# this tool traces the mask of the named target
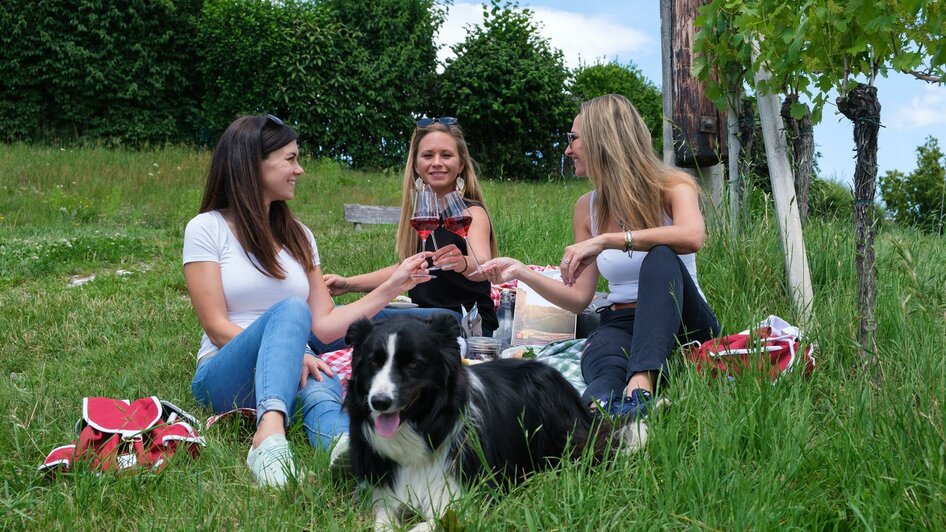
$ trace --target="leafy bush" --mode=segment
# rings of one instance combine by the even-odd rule
[[[7,0],[0,5],[0,26],[6,30],[0,34],[0,129],[3,140],[99,138],[110,144],[140,144],[146,142],[187,139],[190,133],[196,86],[187,66],[194,33],[193,17],[200,5],[194,0],[166,0],[151,2],[131,0],[53,0],[41,2]]]
[[[409,139],[414,127],[413,114],[429,111],[436,86],[437,49],[434,43],[434,31],[443,23],[445,7],[430,0],[326,0],[322,3],[332,11],[333,19],[351,33],[359,50],[352,86],[355,107],[351,109],[332,109],[333,114],[347,115],[334,126],[332,138],[356,167],[387,168],[403,164]]]
[[[632,63],[625,65],[612,62],[604,64],[583,65],[575,73],[570,92],[581,101],[610,93],[617,93],[626,97],[633,103],[647,125],[652,137],[654,149],[662,158],[663,122],[662,98],[660,89],[645,77],[641,71]]]
[[[569,77],[561,53],[540,36],[528,10],[519,10],[494,0],[491,6],[484,6],[484,25],[473,27],[465,40],[452,48],[457,57],[447,61],[442,77],[440,102],[434,112],[459,117],[474,159],[481,165],[485,176],[521,179],[539,179],[561,173],[564,137],[576,109],[564,90]]]
[[[827,219],[833,219],[845,217],[850,217],[853,212],[853,195],[849,186],[830,179],[813,178],[810,182],[809,195],[809,216]]]
[[[316,156],[340,157],[345,155],[335,144],[332,131],[341,122],[352,120],[357,101],[354,96],[356,66],[361,60],[352,35],[331,19],[330,12],[316,4],[293,1],[275,3],[264,0],[208,0],[205,5],[198,29],[199,69],[206,87],[201,104],[201,116],[205,126],[204,139],[210,144],[237,115],[272,113],[299,129],[306,153]]]
[[[942,234],[946,220],[946,204],[946,169],[944,169],[944,155],[939,147],[937,138],[930,136],[925,143],[917,148],[917,169],[907,175],[897,170],[889,171],[879,179],[879,187],[883,200],[897,224],[907,225]]]

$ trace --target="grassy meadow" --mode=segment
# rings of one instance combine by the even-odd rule
[[[71,441],[83,396],[141,397],[154,394],[178,404],[204,419],[210,413],[196,406],[189,388],[201,331],[187,297],[180,264],[183,227],[196,211],[210,154],[185,148],[137,151],[0,144],[0,529],[278,529],[359,530],[373,526],[366,495],[351,479],[329,476],[327,454],[308,447],[301,430],[289,434],[298,462],[309,470],[299,484],[282,491],[257,490],[245,465],[249,434],[235,422],[202,432],[209,445],[195,462],[180,456],[160,475],[97,475],[80,467],[72,474],[44,478],[35,471],[48,450]],[[877,365],[865,371],[857,357],[853,225],[848,221],[811,221],[805,231],[815,296],[814,321],[806,331],[817,343],[818,370],[808,379],[792,374],[774,385],[748,374],[731,381],[709,379],[680,362],[667,392],[674,406],[651,422],[651,441],[645,451],[592,468],[585,460],[539,475],[507,493],[476,487],[454,506],[457,530],[626,530],[635,527],[683,529],[946,529],[946,441],[943,418],[946,388],[946,240],[884,225],[878,236]],[[763,204],[756,204],[738,239],[726,227],[713,227],[699,261],[701,284],[727,333],[743,330],[771,313],[798,323],[785,292],[776,221]],[[399,173],[358,173],[329,162],[307,161],[292,208],[316,233],[325,271],[351,275],[394,262],[394,226],[369,226],[357,233],[342,218],[342,203],[398,204]],[[502,252],[535,264],[557,264],[571,236],[571,208],[588,183],[569,179],[546,183],[485,182],[485,191]],[[93,275],[95,280],[70,288],[69,281]]]

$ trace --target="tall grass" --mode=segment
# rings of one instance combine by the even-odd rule
[[[147,152],[0,145],[0,412],[0,529],[143,528],[246,528],[342,530],[369,528],[373,519],[363,494],[350,479],[330,477],[325,453],[310,449],[299,431],[290,434],[297,457],[310,473],[287,491],[256,490],[243,461],[248,444],[246,428],[231,424],[207,431],[208,446],[197,461],[177,460],[160,475],[100,476],[86,470],[47,479],[34,471],[47,451],[70,440],[83,395],[134,397],[156,394],[204,416],[188,389],[200,330],[187,298],[180,265],[182,228],[196,210],[209,154],[173,148]],[[792,374],[774,385],[746,375],[731,381],[709,379],[678,363],[668,392],[673,409],[651,420],[651,441],[645,452],[593,467],[584,460],[535,477],[505,494],[477,486],[454,507],[459,525],[472,530],[624,530],[636,526],[652,528],[771,529],[793,528],[946,529],[946,438],[944,434],[946,306],[946,241],[885,226],[878,237],[878,365],[863,370],[857,359],[852,227],[848,221],[812,222],[805,229],[815,296],[814,321],[807,332],[817,341],[818,368],[809,380]],[[772,313],[797,322],[786,295],[775,219],[759,207],[736,238],[724,227],[714,227],[699,260],[701,282],[727,333],[743,329]],[[308,162],[292,207],[316,233],[325,271],[352,274],[394,262],[394,226],[374,226],[357,233],[342,218],[343,202],[398,205],[400,179],[396,174],[356,173],[332,163]],[[486,182],[485,191],[502,252],[536,264],[556,264],[570,239],[573,202],[588,187],[584,181],[565,180],[548,183]],[[66,286],[73,275],[96,278],[79,288]]]

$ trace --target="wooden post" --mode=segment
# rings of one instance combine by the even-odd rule
[[[779,227],[786,274],[789,282],[789,288],[794,307],[801,319],[803,327],[810,323],[813,300],[813,294],[809,268],[796,196],[792,169],[790,164],[780,111],[781,106],[777,95],[758,92],[757,98],[771,185]],[[762,65],[755,77],[757,84],[770,78],[769,72]],[[753,52],[753,61],[757,61],[757,54]]]
[[[741,142],[739,138],[739,120],[741,101],[741,96],[734,104],[731,100],[727,108],[728,134],[728,148],[729,154],[728,158],[729,200],[730,218],[732,235],[737,236],[740,229],[739,220],[741,204],[741,193],[742,181],[740,161]]]
[[[664,162],[687,171],[702,181],[710,196],[713,207],[710,218],[715,219],[722,205],[724,169],[722,164],[727,155],[725,151],[725,123],[716,107],[705,95],[702,84],[692,75],[692,47],[695,25],[696,10],[704,0],[661,0],[661,37],[663,57],[663,114]]]

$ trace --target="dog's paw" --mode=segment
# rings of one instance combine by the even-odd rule
[[[636,422],[632,422],[624,426],[621,430],[621,452],[625,454],[634,454],[640,451],[646,446],[648,439],[648,428],[645,421],[640,421]]]

